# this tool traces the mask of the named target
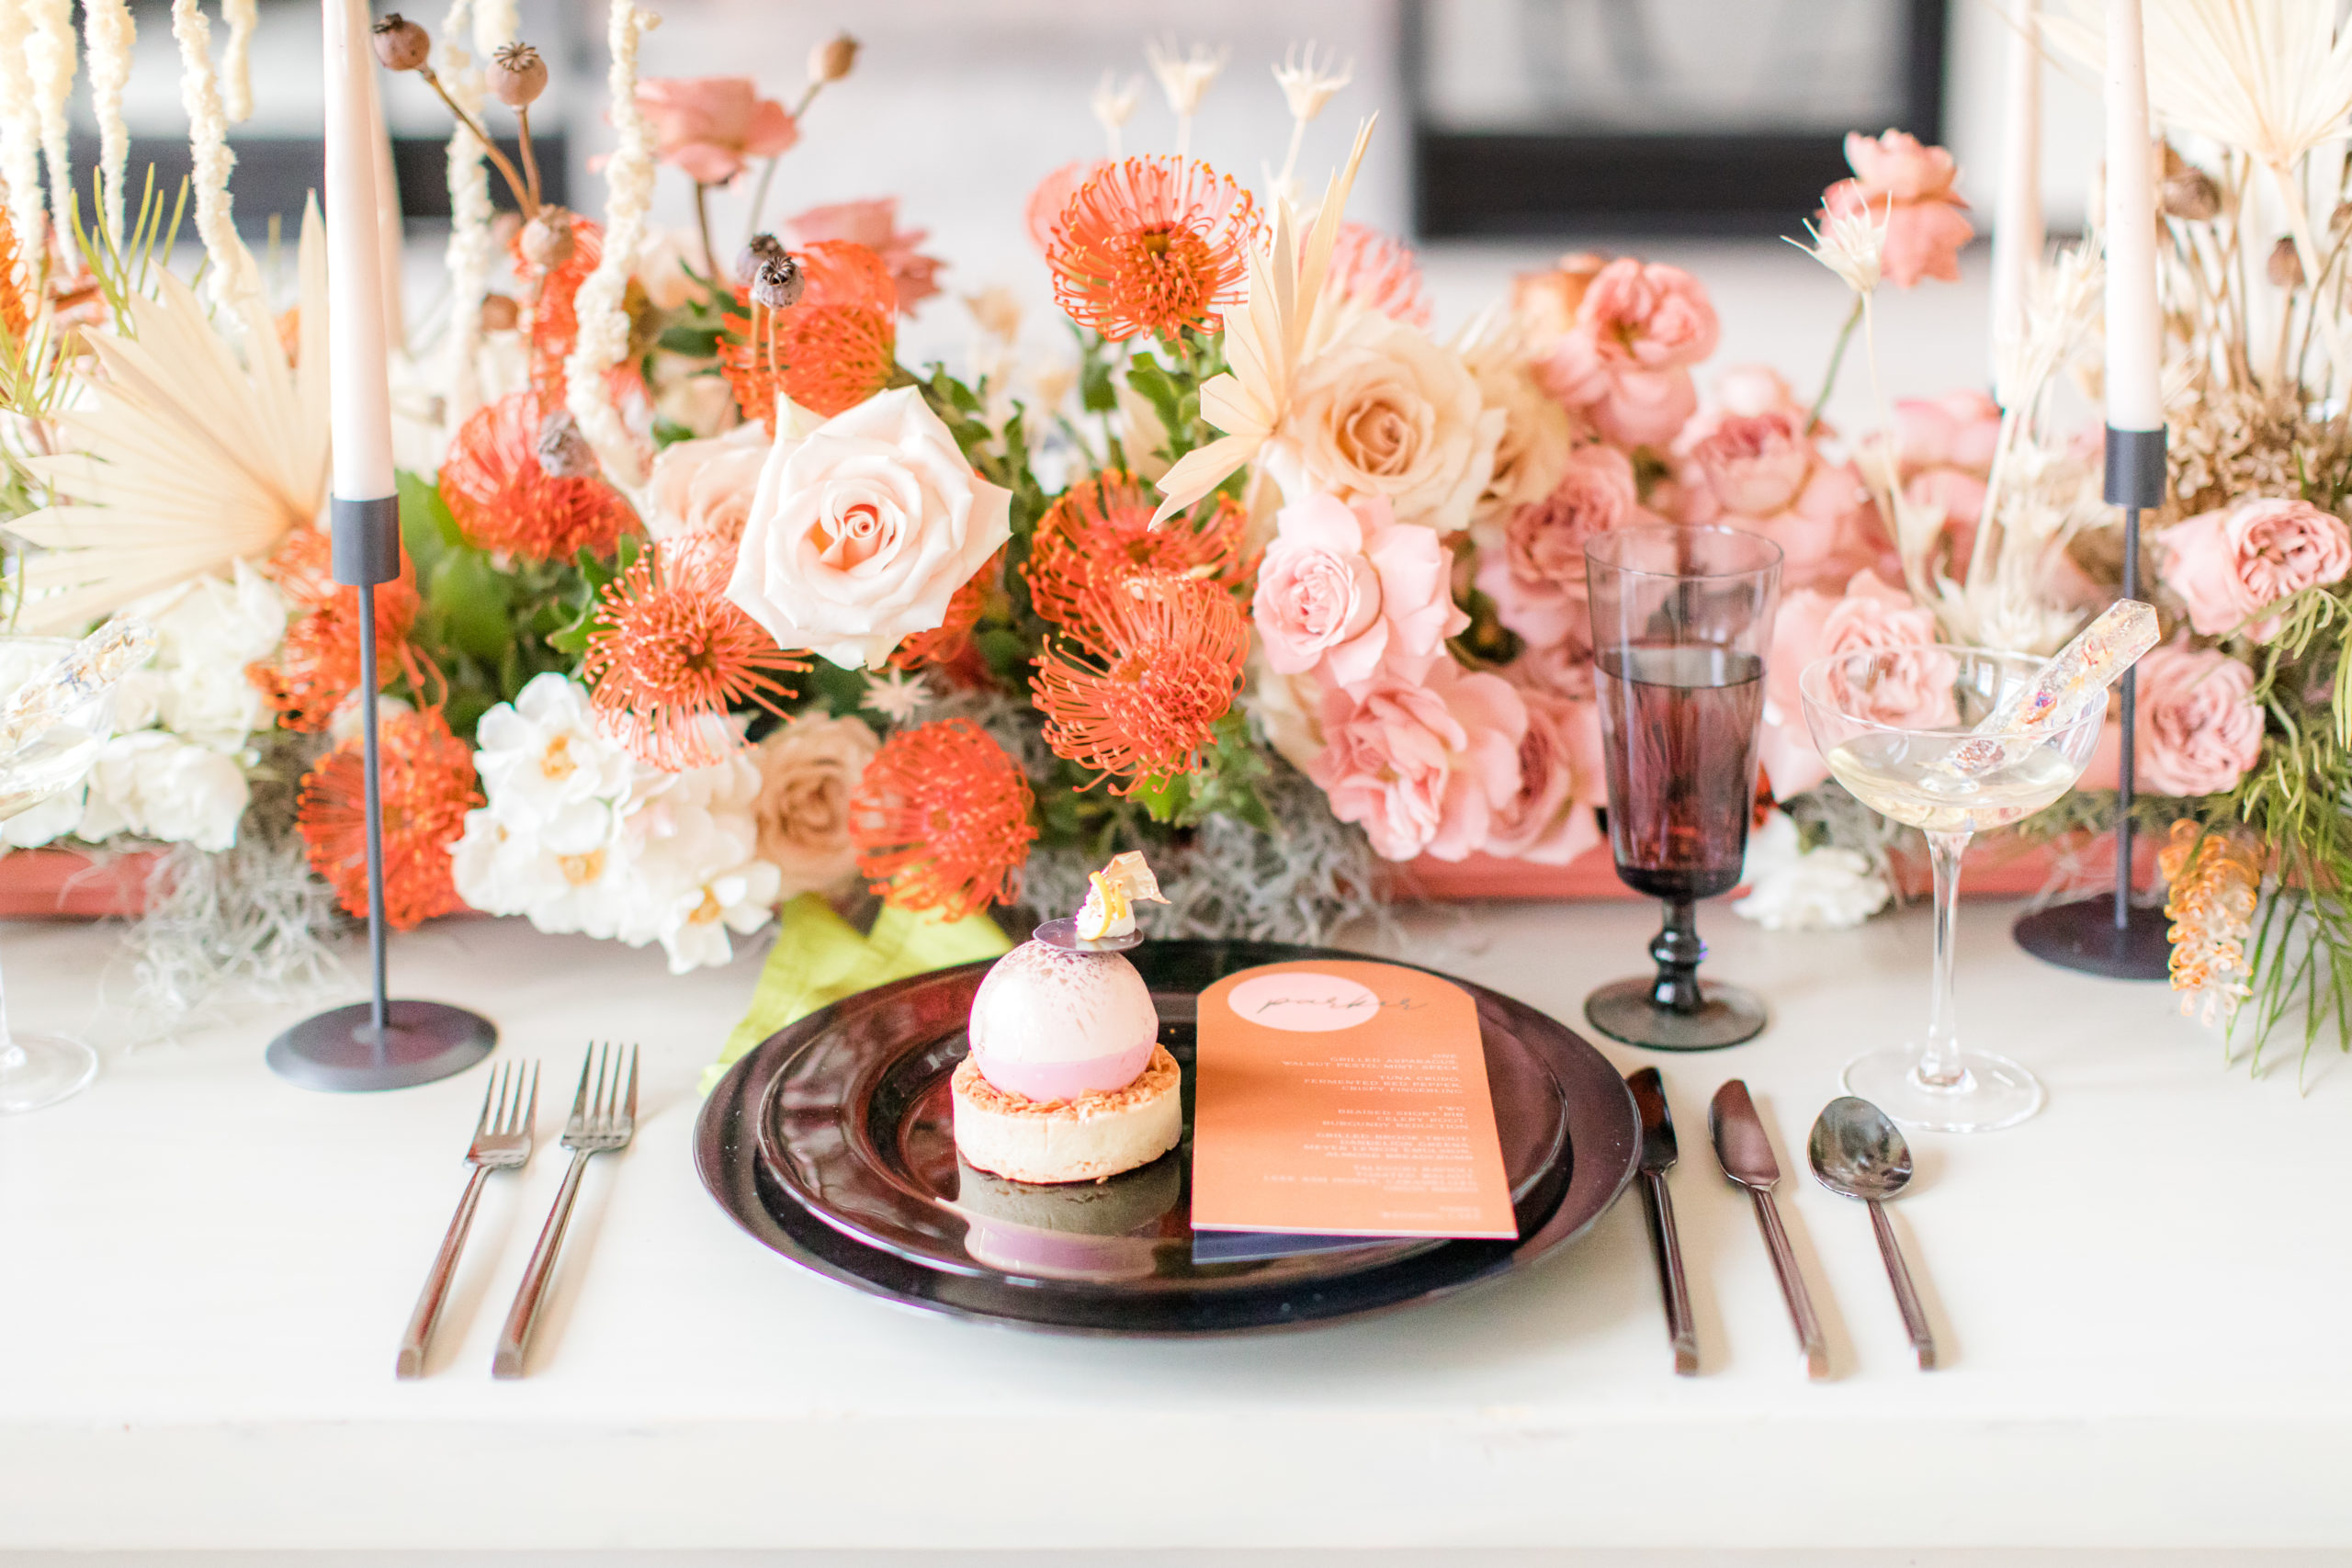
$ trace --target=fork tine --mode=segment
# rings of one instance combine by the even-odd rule
[[[595,1062],[595,1051],[593,1043],[583,1058],[580,1080],[570,1116],[575,1119],[582,1117],[587,1104]]]
[[[537,1097],[539,1085],[539,1063],[536,1059],[529,1064],[526,1103],[519,1124],[509,1131],[527,1134],[533,1132],[536,1126]]]
[[[636,1118],[638,1106],[638,1078],[639,1047],[633,1043],[628,1048],[628,1082],[624,1115],[633,1124]]]
[[[486,1085],[484,1100],[477,1123],[474,1135],[479,1138],[494,1124],[492,1115],[493,1105],[498,1103],[501,1091],[503,1065],[494,1066]]]

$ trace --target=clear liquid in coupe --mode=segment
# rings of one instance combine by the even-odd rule
[[[1609,773],[1611,843],[1622,881],[1640,893],[1685,902],[1727,892],[1738,883],[1752,811],[1763,688],[1761,658],[1711,646],[1645,647],[1637,644],[1596,653],[1596,679]]]
[[[1991,772],[1968,777],[1940,764],[1957,742],[1952,735],[1882,733],[1860,734],[1833,748],[1825,758],[1835,778],[1861,802],[1892,819],[1929,832],[1975,832],[2002,828],[2040,811],[2066,793],[2081,770],[2052,743],[2038,746]]]

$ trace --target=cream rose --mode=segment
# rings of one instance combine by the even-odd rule
[[[753,807],[759,859],[779,867],[783,876],[781,897],[828,889],[850,877],[856,870],[855,850],[849,838],[848,805],[851,794],[880,742],[865,723],[854,716],[831,718],[804,715],[766,738],[754,749],[762,783]]]
[[[650,482],[650,530],[657,540],[694,537],[716,540],[732,548],[741,542],[771,446],[763,426],[750,423],[717,438],[680,441],[665,448],[653,463]]]
[[[1491,478],[1506,417],[1503,409],[1487,407],[1476,380],[1460,357],[1415,329],[1360,309],[1351,313],[1301,369],[1284,422],[1264,459],[1291,501],[1319,491],[1352,500],[1379,496],[1388,501],[1396,520],[1450,533],[1465,527]]]
[[[788,649],[805,649],[846,668],[879,666],[906,637],[942,626],[950,599],[1009,538],[1010,491],[977,478],[946,428],[912,387],[882,392],[800,436],[784,421],[762,469],[728,595]]]
[[[1488,480],[1474,509],[1474,524],[1500,523],[1519,508],[1549,496],[1564,476],[1577,435],[1573,422],[1563,405],[1544,392],[1514,343],[1473,344],[1464,355],[1488,411],[1503,414]]]

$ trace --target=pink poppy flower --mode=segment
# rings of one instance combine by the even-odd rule
[[[752,158],[773,157],[790,148],[799,139],[796,122],[780,103],[757,97],[755,84],[749,77],[706,77],[687,79],[649,78],[638,84],[636,103],[653,129],[657,157],[677,167],[700,185],[723,185],[736,178]]]

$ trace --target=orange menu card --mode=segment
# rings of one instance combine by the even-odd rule
[[[1463,989],[1428,974],[1374,962],[1308,960],[1256,967],[1225,977],[1200,995],[1192,1179],[1192,1224],[1196,1231],[1245,1231],[1320,1235],[1517,1238],[1518,1233],[1499,1147],[1474,1001]]]

